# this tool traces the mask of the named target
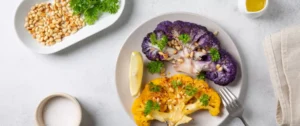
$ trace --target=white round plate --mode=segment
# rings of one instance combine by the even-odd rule
[[[129,67],[131,52],[134,51],[140,51],[142,54],[141,44],[143,39],[148,33],[153,31],[160,22],[165,20],[174,21],[179,20],[191,22],[207,27],[209,31],[217,31],[220,33],[216,36],[220,41],[222,47],[225,49],[234,57],[238,64],[238,74],[236,80],[227,86],[235,95],[239,97],[241,92],[243,76],[241,76],[242,67],[241,60],[239,53],[234,43],[230,37],[222,28],[217,25],[212,21],[204,17],[200,16],[196,14],[188,13],[169,13],[154,18],[146,22],[137,28],[129,37],[126,41],[121,50],[119,54],[116,67],[116,71],[115,75],[117,91],[122,104],[128,114],[132,117],[131,110],[131,106],[135,98],[130,95],[129,82]],[[216,126],[221,124],[225,120],[228,115],[227,111],[222,107],[221,114],[215,117],[211,116],[208,111],[200,111],[192,114],[193,119],[194,120],[187,124],[186,125],[192,126]],[[144,84],[155,78],[160,76],[157,74],[151,74],[144,69],[143,84]],[[167,72],[170,72],[172,76],[177,73],[173,70],[171,65],[167,63]],[[210,86],[217,90],[221,87],[209,81]],[[154,125],[157,126],[164,126],[167,125],[159,122],[155,122]],[[143,55],[145,65],[149,60]]]
[[[43,2],[52,2],[55,0],[23,0],[19,5],[15,13],[14,23],[15,25],[15,30],[19,38],[23,44],[31,50],[38,53],[45,54],[51,54],[57,52],[70,46],[100,31],[101,31],[115,23],[118,20],[122,13],[124,9],[125,5],[125,0],[119,0],[120,2],[120,7],[117,13],[115,14],[103,14],[94,25],[88,25],[79,30],[78,32],[69,36],[64,38],[61,42],[51,46],[45,46],[41,44],[30,35],[28,31],[24,28],[25,20],[25,18],[33,5]]]

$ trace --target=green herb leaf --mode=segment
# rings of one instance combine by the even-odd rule
[[[171,83],[173,88],[178,88],[176,87],[182,86],[182,82],[178,80],[173,80]]]
[[[191,39],[189,35],[187,34],[182,34],[179,36],[179,40],[181,40],[184,44],[188,44],[186,43],[190,42]]]
[[[119,0],[102,0],[101,4],[100,9],[102,12],[107,12],[109,13],[114,14],[118,11],[119,7]]]
[[[87,24],[92,25],[98,20],[100,13],[100,11],[95,7],[91,8],[90,8],[86,10],[83,14],[85,18],[84,19],[84,20]]]
[[[111,13],[113,14],[117,12],[119,8],[119,1],[117,0],[70,0],[70,6],[73,11],[74,14],[79,15],[83,14],[84,16],[84,20],[87,24],[91,25],[95,23],[98,19],[101,13],[106,12]]]
[[[197,79],[201,80],[205,80],[206,79],[205,74],[205,72],[201,72],[197,75]]]
[[[157,111],[160,110],[160,105],[156,102],[151,101],[153,100],[148,100],[146,103],[144,111],[145,116],[146,115],[150,114],[154,109],[154,111],[157,110]]]
[[[196,94],[198,90],[198,89],[194,87],[191,85],[187,85],[185,88],[185,92],[188,96],[192,96]]]
[[[145,116],[146,115],[150,114],[151,110],[152,112],[153,101],[152,100],[148,100],[146,103],[144,111]]]
[[[70,2],[70,6],[72,9],[74,14],[81,14],[85,12],[88,7],[89,9],[89,2],[86,0],[71,0]]]
[[[210,54],[211,57],[213,62],[215,62],[219,60],[220,59],[220,55],[218,50],[216,48],[212,48],[209,50]]]
[[[167,36],[165,35],[164,34],[160,40],[157,40],[157,37],[155,33],[152,33],[150,36],[150,41],[152,45],[157,45],[160,50],[162,50],[166,47],[168,40]]]
[[[160,109],[160,105],[156,102],[155,101],[153,108],[153,110],[155,110],[159,111]]]
[[[151,44],[156,45],[157,43],[157,38],[155,33],[152,33],[150,36],[150,40]]]
[[[200,99],[199,99],[202,104],[202,105],[207,106],[209,102],[210,97],[206,94],[202,94],[204,95],[201,95]]]
[[[152,82],[150,82],[149,85],[149,90],[152,92],[160,92],[161,90],[161,86],[159,85],[157,85]]]
[[[157,42],[157,44],[160,50],[162,50],[166,47],[168,40],[168,38],[164,35],[163,35],[160,41]]]
[[[160,73],[162,68],[164,67],[164,66],[163,62],[159,61],[152,61],[148,63],[146,67],[147,67],[148,71],[153,74],[156,73]]]

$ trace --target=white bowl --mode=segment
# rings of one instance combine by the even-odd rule
[[[72,120],[76,126],[80,126],[82,118],[82,112],[81,107],[79,103],[76,99],[76,98],[68,94],[62,93],[56,93],[51,95],[50,95],[43,99],[38,106],[36,110],[35,116],[36,124],[38,126],[46,126],[45,121],[44,123],[43,111],[44,113],[44,108],[50,100],[58,97],[62,97],[67,99],[69,100],[75,105],[77,113],[76,115],[71,115],[76,117],[76,119],[74,120]]]
[[[119,0],[120,2],[120,7],[117,13],[115,14],[103,14],[95,24],[90,26],[86,26],[78,31],[78,32],[63,39],[62,42],[56,44],[52,46],[45,46],[41,44],[31,36],[29,32],[24,28],[25,20],[25,18],[30,10],[32,6],[38,3],[50,1],[48,0],[23,0],[18,7],[15,13],[14,23],[16,32],[19,38],[24,45],[33,51],[38,53],[45,54],[49,54],[57,52],[78,42],[102,30],[108,27],[116,22],[117,20],[121,15],[124,9],[125,4],[125,0]],[[53,1],[55,0],[50,0]]]
[[[269,1],[270,0],[266,0],[266,2],[264,8],[259,11],[253,12],[248,11],[246,5],[246,1],[248,0],[238,0],[238,7],[240,11],[241,12],[247,16],[248,17],[253,18],[257,18],[264,14],[266,11],[268,7]]]

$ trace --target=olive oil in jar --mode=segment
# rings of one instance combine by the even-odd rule
[[[247,11],[252,12],[256,12],[261,10],[265,7],[266,1],[267,0],[246,0],[246,5]]]

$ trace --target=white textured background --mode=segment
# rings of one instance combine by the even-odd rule
[[[251,126],[275,126],[275,110],[276,102],[267,71],[265,58],[263,54],[262,43],[264,36],[277,31],[289,25],[300,23],[300,1],[296,0],[270,0],[270,6],[267,14],[258,19],[251,19],[247,18],[237,11],[237,0],[127,0],[125,11],[119,21],[113,26],[59,53],[52,55],[42,55],[33,53],[25,48],[18,40],[13,27],[14,12],[18,4],[22,0],[9,0],[1,3],[0,8],[1,15],[0,26],[1,39],[0,46],[0,126],[32,126],[35,124],[34,119],[34,112],[40,100],[51,93],[58,92],[66,92],[78,98],[84,109],[83,126],[134,126],[133,122],[122,109],[117,96],[114,81],[114,75],[116,60],[120,49],[125,40],[130,33],[143,22],[153,17],[167,12],[182,11],[193,12],[208,17],[224,28],[231,36],[237,45],[242,55],[246,68],[248,80],[245,103],[245,116]],[[229,126],[241,126],[240,120],[236,119],[227,124]]]

